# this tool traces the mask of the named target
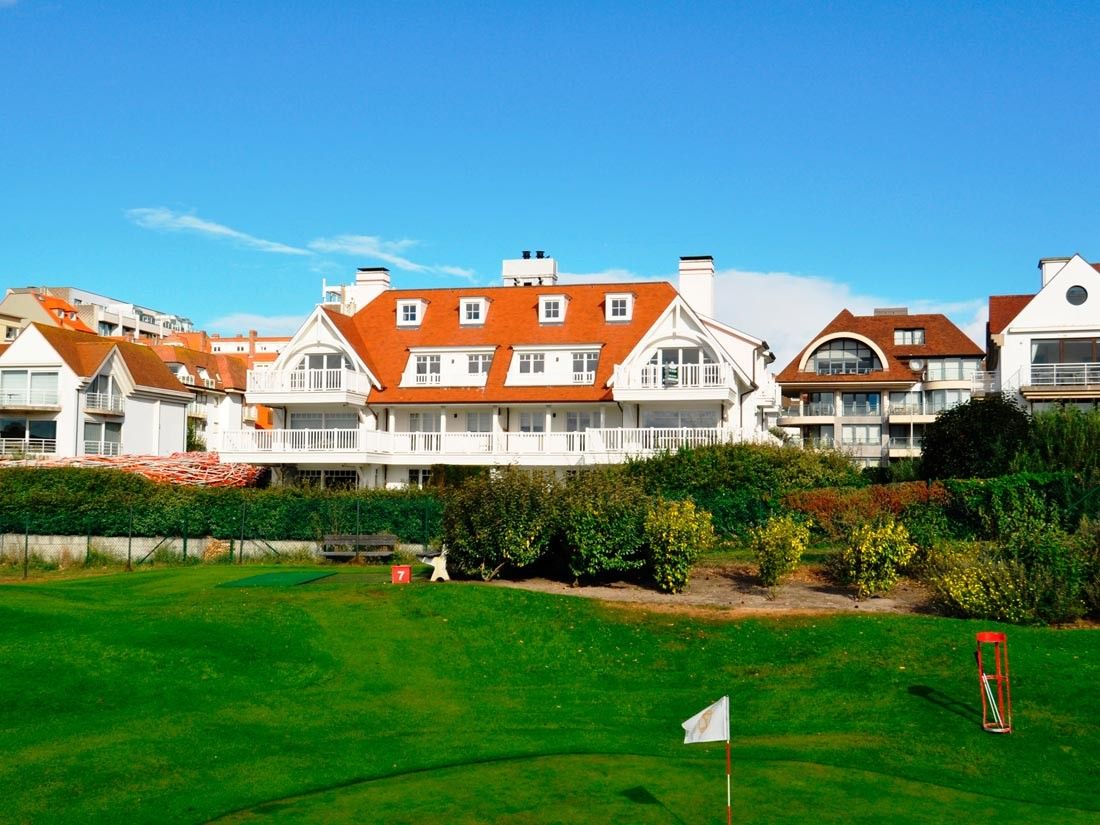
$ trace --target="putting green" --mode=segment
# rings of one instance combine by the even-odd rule
[[[219,584],[218,587],[286,587],[304,584],[335,575],[333,572],[302,571],[286,571],[261,574]]]

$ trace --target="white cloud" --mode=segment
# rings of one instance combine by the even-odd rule
[[[0,8],[14,6],[19,0],[0,0]]]
[[[163,231],[193,232],[216,238],[231,240],[253,249],[270,253],[292,255],[310,255],[310,251],[258,238],[227,226],[203,219],[191,214],[178,213],[163,207],[154,208],[134,208],[126,211],[126,217],[141,228]]]
[[[406,251],[418,245],[419,241],[408,239],[390,241],[377,236],[361,235],[340,235],[329,238],[320,238],[309,242],[309,248],[318,252],[341,254],[379,260],[399,269],[410,272],[444,274],[474,280],[475,274],[473,270],[452,265],[419,263],[406,256]]]
[[[667,278],[642,276],[625,269],[617,268],[612,268],[591,273],[559,273],[559,280],[568,283],[615,283],[650,280],[668,280]]]
[[[282,315],[268,316],[246,313],[235,313],[207,321],[203,328],[209,332],[233,336],[255,329],[262,336],[274,336],[293,335],[305,321],[307,315]]]

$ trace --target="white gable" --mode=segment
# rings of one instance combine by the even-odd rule
[[[1088,331],[1100,328],[1100,273],[1079,255],[1075,255],[1068,263],[1052,276],[1049,281],[1005,329],[1006,334],[1015,334],[1030,331],[1056,330],[1060,333],[1072,334],[1074,330]],[[1087,294],[1086,301],[1075,306],[1066,296],[1073,286],[1083,288]]]

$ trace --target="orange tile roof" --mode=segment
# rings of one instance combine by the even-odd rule
[[[8,343],[0,343],[0,355],[1,355],[9,348],[10,344]]]
[[[614,364],[620,364],[676,297],[676,290],[667,282],[644,283],[567,285],[528,287],[473,287],[460,289],[388,290],[350,318],[325,307],[326,311],[384,387],[371,395],[371,404],[508,403],[542,403],[554,401],[596,402],[613,400],[608,384]],[[594,384],[581,386],[504,386],[514,346],[603,344]],[[497,346],[485,387],[400,387],[411,347],[462,347]],[[635,295],[631,321],[610,323],[605,320],[605,294],[613,292]],[[563,324],[539,324],[536,316],[541,295],[562,295],[568,300]],[[397,300],[421,299],[428,303],[421,325],[413,329],[396,326]],[[489,300],[485,323],[477,326],[459,324],[460,299],[477,297]]]
[[[35,298],[49,314],[58,327],[88,333],[95,332],[77,317],[69,318],[70,314],[75,316],[77,311],[71,304],[54,296],[41,293],[34,293]]]
[[[180,346],[160,344],[149,346],[165,364],[183,364],[193,376],[198,378],[200,368],[218,383],[216,389],[245,391],[246,387],[247,361],[246,357],[224,354],[215,354]],[[201,383],[194,386],[201,389]]]
[[[1034,293],[1025,295],[1010,295],[990,296],[989,300],[988,325],[989,334],[999,334],[1023,309],[1035,296]]]
[[[134,380],[136,385],[149,388],[182,391],[187,390],[149,347],[131,342],[105,338],[86,332],[67,330],[38,323],[32,324],[66,363],[78,375],[85,378],[93,376],[113,348],[117,350]]]
[[[798,355],[775,377],[778,383],[855,383],[864,384],[877,381],[913,383],[916,379],[907,362],[912,358],[981,357],[984,351],[973,342],[943,314],[884,315],[856,316],[845,308],[800,351]],[[857,333],[873,341],[885,353],[887,360],[883,370],[866,375],[819,375],[810,370],[800,371],[798,365],[813,342],[828,334],[844,332]],[[899,329],[920,329],[925,329],[925,345],[894,344],[894,330]]]

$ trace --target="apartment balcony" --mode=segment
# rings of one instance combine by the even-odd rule
[[[1067,363],[1031,365],[1027,382],[1020,389],[1021,394],[1027,399],[1058,398],[1093,398],[1100,397],[1100,363],[1086,363]]]
[[[736,384],[733,369],[729,364],[691,364],[675,366],[649,365],[628,369],[616,365],[613,376],[615,401],[640,401],[666,398],[678,400],[726,400],[736,395]]]
[[[59,397],[56,390],[21,389],[0,391],[0,410],[11,410],[30,411],[35,410],[56,411],[60,409]]]
[[[253,404],[244,404],[242,407],[242,421],[247,422],[255,422],[258,416],[257,405]]]
[[[912,437],[891,437],[888,444],[889,454],[890,458],[904,458],[919,457],[922,449],[923,438],[919,436]]]
[[[522,463],[528,465],[561,466],[622,461],[627,457],[644,457],[681,448],[740,441],[740,430],[719,428],[675,429],[655,428],[603,428],[584,431],[543,433],[393,432],[358,430],[242,430],[223,433],[220,453],[225,460],[258,463],[303,463],[460,464],[473,465]]]
[[[979,371],[974,373],[971,379],[971,397],[982,397],[997,394],[1001,391],[1001,386],[999,373],[995,371]]]
[[[186,416],[190,418],[207,419],[207,405],[194,402],[190,402],[187,406],[186,411]]]
[[[794,446],[813,449],[832,449],[837,446],[833,437],[811,437],[807,438],[799,436],[793,436],[788,443]]]
[[[779,426],[796,426],[802,424],[831,423],[835,415],[835,405],[831,402],[801,402],[796,405],[788,407],[781,412],[778,421]]]
[[[848,418],[854,417],[875,418],[881,418],[881,408],[879,404],[866,402],[843,402],[841,406],[841,416]]]
[[[371,388],[369,378],[364,374],[341,368],[336,369],[250,370],[247,376],[247,396],[249,403],[276,406],[307,403],[328,404],[361,404],[365,402]]]
[[[119,456],[121,447],[119,442],[86,440],[83,443],[84,455]]]
[[[934,420],[936,413],[932,404],[918,403],[890,403],[888,410],[889,420],[894,423],[928,423]]]
[[[0,455],[9,458],[17,458],[56,454],[56,439],[16,438],[0,438]]]
[[[852,438],[844,439],[837,445],[842,451],[856,457],[881,457],[883,450],[883,442],[881,437],[871,437],[867,438]]]
[[[120,415],[124,413],[125,403],[124,397],[107,393],[86,393],[84,406],[86,412],[111,415]]]

